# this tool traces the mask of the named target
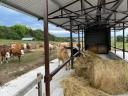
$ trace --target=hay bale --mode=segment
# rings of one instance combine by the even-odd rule
[[[62,83],[64,90],[64,96],[110,96],[110,95],[104,92],[94,88],[90,87],[89,84],[88,80],[81,78],[77,76],[71,76],[67,78],[62,82]]]
[[[92,86],[96,88],[100,89],[106,92],[111,94],[115,94],[124,93],[128,91],[128,63],[127,63],[122,60],[105,60],[101,58],[95,54],[91,52],[88,51],[84,53],[81,57],[77,59],[75,66],[75,74],[80,77],[83,77],[85,79],[89,79],[89,81],[91,85]]]
[[[74,65],[75,69],[75,72],[80,78],[81,76],[85,78],[89,78],[91,74],[93,70],[93,64],[94,66],[93,62],[94,60],[99,59],[101,58],[99,57],[95,54],[89,51],[87,51],[84,53],[79,57],[77,59],[75,63],[75,67]],[[91,69],[92,71],[90,71]]]
[[[128,65],[125,63],[121,61],[111,61],[113,60],[107,61],[108,60],[103,61],[99,60],[96,60],[94,65],[93,68],[92,75],[90,77],[90,81],[92,82],[92,86],[93,86],[106,92],[112,94],[117,94],[124,93],[128,91]]]

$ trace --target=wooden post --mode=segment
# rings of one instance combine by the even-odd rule
[[[38,81],[38,96],[43,96],[42,93],[42,79],[39,83]],[[40,74],[42,73],[39,73],[38,72],[37,77],[42,75]]]

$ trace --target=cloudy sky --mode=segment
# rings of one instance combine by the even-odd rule
[[[1,25],[8,26],[12,26],[16,24],[22,24],[28,26],[26,27],[31,27],[33,29],[43,29],[43,21],[38,21],[38,19],[34,17],[24,14],[8,8],[1,6],[0,7],[0,27]],[[63,37],[69,37],[70,35],[70,33],[69,32],[64,30],[60,28],[55,26],[55,25],[49,23],[49,31],[50,33],[56,35],[54,36]],[[117,31],[117,35],[122,35],[122,31],[118,32]],[[128,29],[127,28],[125,32],[127,36],[128,33]],[[78,34],[73,34],[74,37],[78,36],[76,35]],[[111,35],[113,36],[114,33],[112,31]]]
[[[28,26],[26,27],[31,27],[33,29],[43,29],[43,21],[38,21],[37,18],[21,13],[18,12],[8,8],[1,6],[0,7],[0,25],[11,26],[17,24],[22,24]],[[60,37],[66,37],[70,36],[70,33],[60,28],[55,26],[56,25],[50,24],[49,25],[49,31],[50,33]],[[77,34],[73,34],[73,36],[77,36]]]

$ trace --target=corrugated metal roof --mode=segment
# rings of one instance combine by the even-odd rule
[[[128,13],[128,0],[48,0],[49,4],[48,2],[49,9],[48,7],[49,18],[49,22],[51,22],[63,28],[68,30],[70,29],[69,16],[72,16],[73,20],[73,28],[74,30],[78,28],[77,27],[76,25],[80,25],[87,26],[87,23],[91,25],[95,24],[98,17],[99,15],[100,17],[102,22],[106,22],[110,24],[113,28],[114,25],[118,26],[118,24],[124,22],[125,20],[125,25],[127,26],[128,22],[127,24],[128,18],[127,19]],[[2,0],[2,3],[6,5],[10,8],[14,8],[14,9],[22,11],[38,18],[43,18],[43,0]]]

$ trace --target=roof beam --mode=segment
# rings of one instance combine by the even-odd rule
[[[76,15],[81,15],[77,13],[72,11],[65,8],[64,10],[66,10]]]
[[[109,9],[114,10],[116,10],[121,4],[123,1],[124,0],[119,0]],[[106,19],[109,19],[112,15],[114,13],[111,13],[111,15],[110,13]]]
[[[104,9],[107,10],[112,11],[112,14],[114,12],[123,14],[128,15],[127,12],[123,12],[119,11],[106,8]],[[110,19],[110,18],[109,17],[109,19]]]
[[[98,5],[97,3],[98,8],[97,6],[96,17],[96,21],[100,23],[101,21],[101,12],[102,4],[102,0],[98,0]]]
[[[119,23],[123,20],[127,18],[128,16],[128,15],[125,16],[117,21],[114,22],[116,23],[108,27],[112,27]]]
[[[83,9],[83,11],[84,11],[88,10],[93,9],[93,11],[97,9],[94,8],[99,7],[97,5],[95,6]],[[104,4],[106,5],[116,2],[115,0],[111,1]],[[81,11],[82,10],[78,10],[76,11],[72,11],[76,13]],[[71,13],[65,13],[67,14],[63,14],[63,15],[64,16],[69,14],[73,14]],[[83,15],[78,15],[81,16],[82,16],[86,14],[85,12]],[[62,13],[61,15],[57,15],[59,16],[57,17],[62,16]],[[92,11],[87,12],[90,13]],[[59,10],[62,11],[62,10],[63,9]]]
[[[88,1],[88,0],[83,0],[92,7],[95,6]]]
[[[64,25],[65,24],[70,22],[71,21],[66,21],[66,22],[61,24],[60,26]],[[83,15],[85,15],[89,13],[90,12],[94,11],[96,9],[92,9],[94,10],[91,10],[88,12]],[[79,16],[75,18],[76,20]]]
[[[48,16],[49,16],[61,10],[62,9],[63,9],[79,1],[80,0],[77,0],[73,2],[62,7],[48,14]]]
[[[81,14],[83,14],[84,4],[83,5],[83,0],[80,0],[81,6]]]

